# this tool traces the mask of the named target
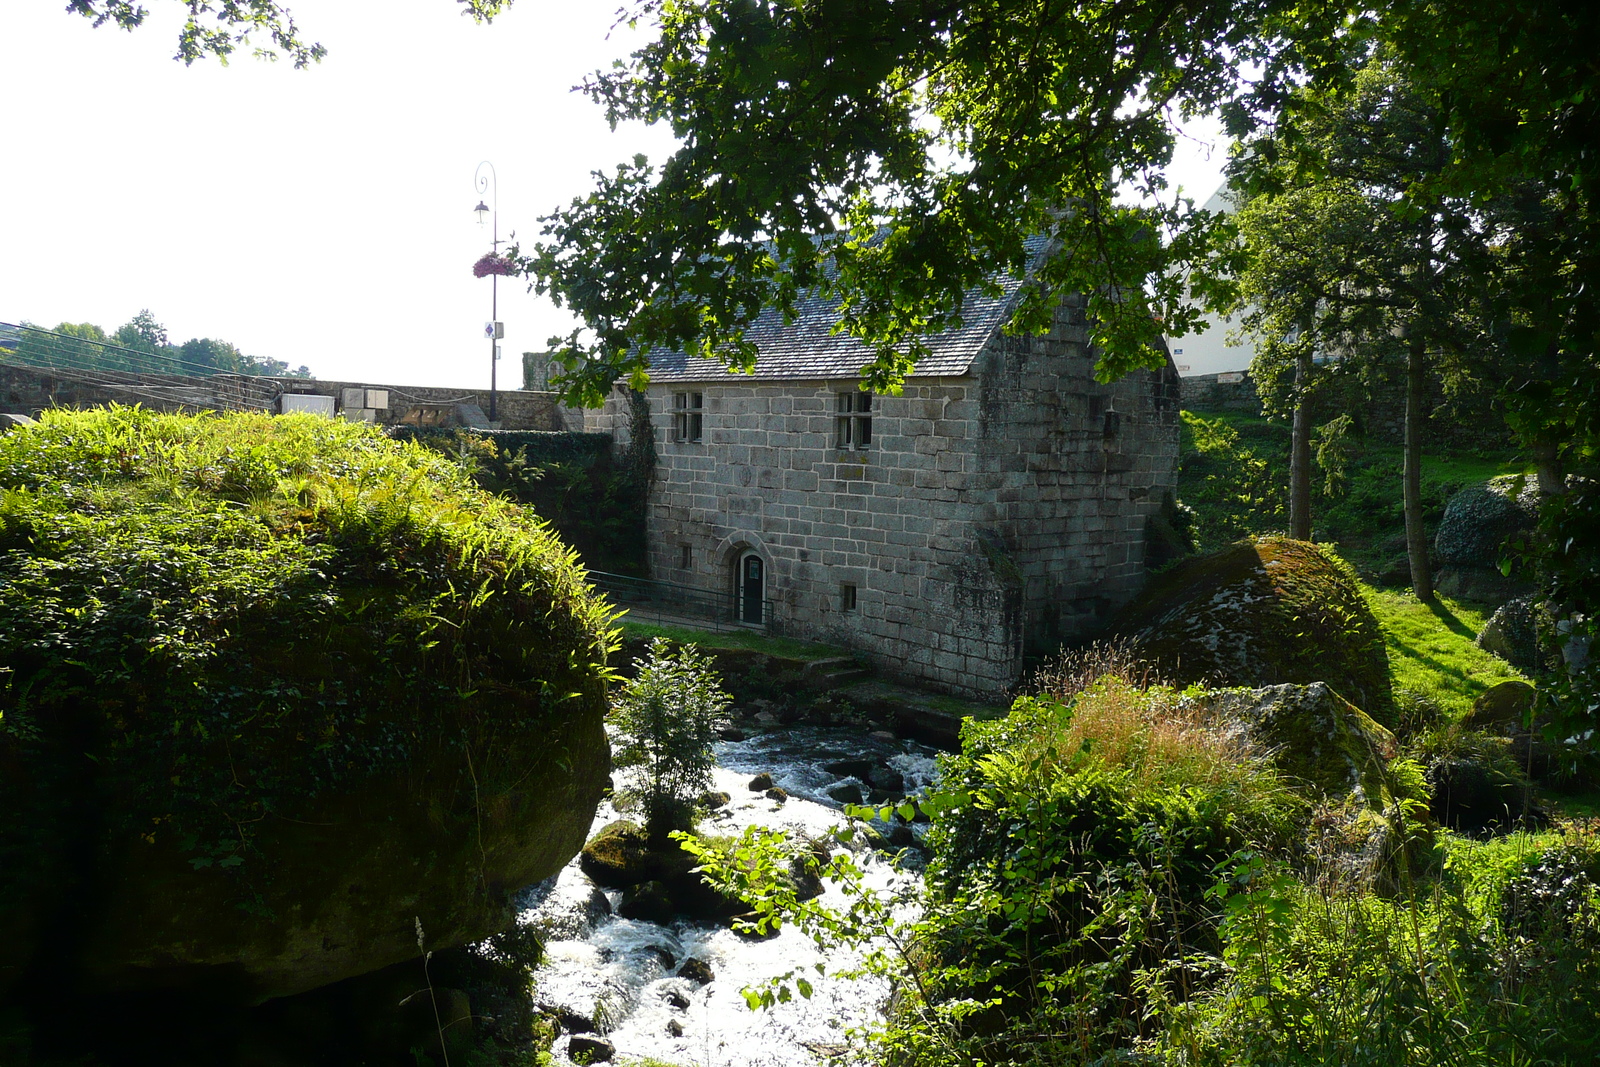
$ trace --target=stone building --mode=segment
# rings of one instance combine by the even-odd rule
[[[621,391],[586,419],[586,429],[611,432],[620,448],[628,446],[639,403],[646,403],[658,462],[646,516],[652,578],[731,596],[737,616],[779,633],[847,646],[883,673],[975,697],[995,696],[1020,681],[1024,652],[1090,631],[1144,582],[1147,530],[1176,484],[1179,382],[1172,364],[1103,386],[1094,380],[1080,299],[1062,302],[1048,334],[1003,336],[1016,294],[1015,284],[997,298],[970,295],[963,327],[937,336],[900,395],[871,395],[858,388],[867,348],[833,332],[835,310],[818,299],[801,305],[797,321],[786,325],[775,311],[760,317],[750,333],[760,352],[754,374],[731,373],[718,363],[668,353],[652,360],[650,386],[642,396]]]

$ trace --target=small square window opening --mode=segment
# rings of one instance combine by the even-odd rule
[[[871,443],[871,417],[873,393],[857,390],[837,394],[836,445],[842,449],[867,449]]]
[[[686,570],[692,568],[692,547],[688,544],[680,544],[680,568]]]
[[[857,607],[857,588],[855,584],[843,583],[840,587],[840,596],[841,610],[845,612],[854,612]]]
[[[703,393],[674,393],[673,398],[673,439],[680,442],[701,442],[703,434]]]

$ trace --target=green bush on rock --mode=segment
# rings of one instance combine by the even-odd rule
[[[413,957],[419,916],[435,948],[482,938],[506,921],[508,892],[553,872],[580,848],[610,764],[603,726],[611,620],[571,553],[527,511],[473,488],[455,462],[364,427],[306,416],[185,417],[118,408],[46,414],[39,424],[0,436],[0,763],[0,797],[9,815],[0,840],[0,990],[41,960],[29,947],[51,941],[51,966],[103,988],[201,983],[246,1000],[292,993]]]
[[[1219,551],[1184,562],[1158,577],[1111,622],[1111,632],[1132,642],[1138,655],[1157,664],[1164,677],[1175,682],[1248,687],[1323,681],[1386,727],[1394,724],[1388,660],[1381,630],[1351,570],[1336,557],[1315,545],[1278,537],[1245,539]]]

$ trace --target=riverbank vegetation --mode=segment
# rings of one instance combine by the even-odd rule
[[[1284,771],[1274,752],[1210,711],[1203,691],[1164,688],[1127,665],[1106,670],[1060,670],[1051,688],[1019,700],[1005,721],[967,726],[960,754],[946,758],[942,786],[919,803],[933,823],[924,841],[931,851],[920,918],[906,919],[897,902],[873,897],[843,851],[819,873],[848,887],[856,899],[847,913],[751,891],[770,921],[793,921],[827,941],[877,946],[863,969],[890,977],[895,989],[885,1027],[862,1037],[867,1059],[893,1065],[1281,1064],[1460,1065],[1594,1062],[1600,1010],[1600,840],[1589,822],[1559,820],[1545,829],[1477,839],[1452,833],[1430,819],[1419,750],[1409,747],[1386,765],[1383,788],[1324,794]],[[741,846],[747,867],[777,866],[759,855],[775,842],[753,834]],[[791,974],[775,981],[776,999],[808,992]],[[750,892],[749,879],[724,868],[721,875]]]

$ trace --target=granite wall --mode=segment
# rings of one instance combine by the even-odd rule
[[[762,557],[775,610],[771,630],[853,648],[881,672],[977,698],[1001,695],[1021,679],[1024,649],[1083,633],[1134,593],[1142,582],[1145,524],[1174,484],[1177,447],[1176,373],[1144,371],[1104,387],[1094,382],[1079,307],[1064,307],[1049,336],[995,340],[964,377],[909,379],[901,395],[873,397],[871,446],[857,451],[836,444],[839,394],[857,392],[855,380],[763,381],[737,377],[695,385],[652,385],[647,392],[658,462],[646,518],[652,577],[732,594],[738,561],[747,550]],[[688,392],[704,397],[701,441],[676,440],[673,395]],[[628,443],[628,401],[619,392],[586,425]]]

